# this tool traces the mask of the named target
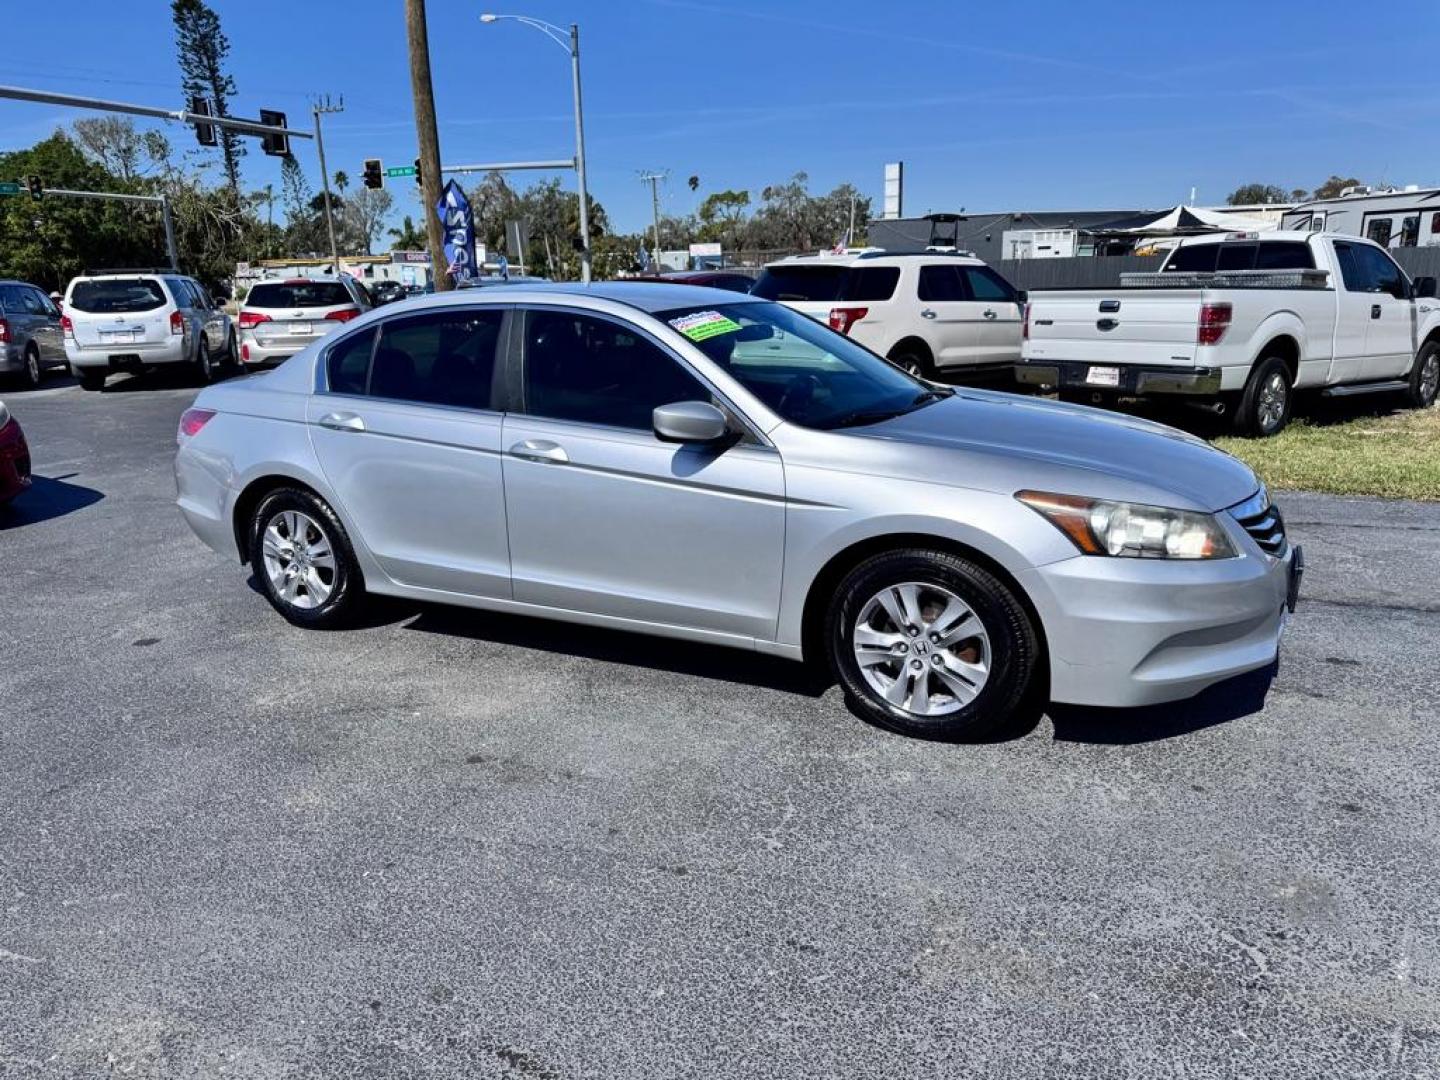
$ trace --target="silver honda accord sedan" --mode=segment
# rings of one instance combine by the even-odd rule
[[[181,420],[176,468],[179,508],[209,546],[247,563],[278,613],[301,627],[343,626],[367,592],[541,616],[827,662],[856,708],[878,723],[908,734],[945,738],[981,736],[1031,700],[1123,707],[1181,699],[1235,674],[1272,665],[1298,590],[1302,559],[1252,470],[1193,436],[1129,417],[1003,393],[944,388],[914,378],[822,324],[776,303],[694,286],[615,282],[444,294],[365,315],[270,372],[205,389]]]

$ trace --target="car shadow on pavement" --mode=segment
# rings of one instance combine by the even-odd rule
[[[405,625],[406,629],[468,638],[637,667],[720,680],[813,697],[823,696],[833,680],[815,665],[804,664],[756,652],[542,619],[437,605],[418,605],[418,614]]]
[[[60,517],[92,505],[105,497],[101,491],[66,482],[71,474],[55,478],[33,476],[31,486],[10,503],[0,507],[0,532]]]
[[[1137,708],[1106,708],[1051,704],[1046,711],[1052,720],[1055,740],[1111,745],[1128,745],[1179,737],[1261,711],[1278,666],[1272,666],[1237,676],[1210,687],[1195,697],[1187,700]]]

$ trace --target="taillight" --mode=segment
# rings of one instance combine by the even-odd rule
[[[239,315],[238,320],[238,325],[241,330],[251,329],[261,323],[270,322],[271,318],[267,315],[260,313],[247,310],[242,310]]]
[[[176,311],[171,313],[169,317],[170,333],[173,335],[182,335],[184,328],[184,321],[180,312]]]
[[[346,322],[359,316],[361,312],[358,307],[351,307],[336,310],[331,312],[324,317],[328,320]]]
[[[1022,340],[1028,340],[1030,337],[1031,317],[1030,310],[1030,304],[1027,302],[1022,304],[1023,312],[1022,335]]]
[[[179,422],[179,436],[190,437],[196,435],[217,413],[213,410],[198,408],[188,408],[182,415]]]
[[[62,315],[60,320],[63,336],[68,339],[74,339],[74,331],[73,320],[67,315]]]
[[[11,340],[9,323],[6,319],[0,318],[0,344],[9,343]]]
[[[1214,345],[1221,340],[1232,320],[1232,304],[1228,303],[1202,304],[1200,311],[1197,332],[1197,343],[1201,345]]]
[[[852,308],[832,308],[829,313],[828,324],[830,328],[843,334],[847,334],[852,326],[868,315],[868,308]]]

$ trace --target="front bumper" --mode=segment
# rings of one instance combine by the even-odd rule
[[[1299,592],[1304,556],[1297,546],[1276,560],[1236,538],[1239,558],[1202,562],[1078,556],[1025,572],[1021,582],[1037,608],[1046,634],[1051,663],[1051,700],[1093,706],[1130,707],[1186,699],[1227,678],[1274,664],[1280,639]]]
[[[1174,394],[1214,396],[1221,392],[1222,374],[1219,368],[1174,368],[1064,361],[1024,362],[1015,365],[1015,376],[1018,383],[1056,390],[1074,390],[1130,396],[1141,396],[1151,394]],[[1118,369],[1119,377],[1118,385],[1099,384],[1088,381],[1091,368],[1104,367]]]

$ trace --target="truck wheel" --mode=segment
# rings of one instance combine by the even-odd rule
[[[1423,345],[1419,351],[1409,379],[1409,386],[1406,391],[1405,396],[1408,404],[1415,408],[1424,409],[1434,404],[1440,385],[1440,343],[1429,341]]]
[[[1257,437],[1267,437],[1278,433],[1289,422],[1293,406],[1293,389],[1288,368],[1280,357],[1268,357],[1259,361],[1253,369],[1242,393],[1234,415],[1234,426],[1237,433]]]

